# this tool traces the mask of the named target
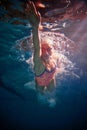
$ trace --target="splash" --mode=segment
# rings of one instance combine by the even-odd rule
[[[54,50],[54,54],[57,58],[57,64],[56,62],[57,70],[58,70],[56,74],[56,76],[58,80],[58,83],[60,79],[61,80],[61,76],[63,78],[62,79],[66,77],[63,77],[63,76],[68,75],[72,75],[76,77],[76,78],[80,77],[74,73],[75,63],[74,64],[72,60],[74,55],[75,49],[75,42],[74,42],[68,38],[63,34],[61,33],[51,32],[39,31],[40,40],[44,39],[48,39],[46,40],[51,41],[50,43],[52,46]],[[32,67],[29,68],[33,70],[33,66],[32,68],[33,62],[33,45],[32,34],[31,36],[22,38],[22,39],[16,41],[16,45],[14,46],[18,49],[17,50],[23,51],[25,53],[26,51],[31,52],[31,56],[28,58],[26,59],[25,57],[25,62]],[[55,94],[51,95],[47,92],[44,96],[39,93],[38,96],[39,101],[43,103],[44,104],[48,104],[50,108],[51,107],[54,107],[56,104],[56,98]],[[29,82],[24,85],[25,87],[26,88],[31,89],[31,82]],[[34,89],[32,90],[35,90],[35,85],[34,83]],[[57,84],[56,86],[58,86]],[[59,77],[60,75],[60,78]]]
[[[60,74],[66,74],[71,75],[72,71],[73,73],[74,77],[76,74],[75,75],[73,71],[75,68],[75,62],[74,64],[72,60],[73,58],[74,56],[75,58],[74,54],[76,50],[76,46],[75,42],[66,37],[63,33],[49,32],[49,31],[47,32],[43,31],[39,31],[40,40],[45,39],[45,40],[47,39],[48,41],[52,41],[50,42],[54,50],[54,54],[56,58],[57,56],[57,61],[56,65],[58,69],[57,75]],[[29,69],[33,69],[33,45],[32,34],[31,36],[22,38],[22,39],[16,41],[16,45],[15,46],[19,52],[20,49],[20,52],[24,52],[19,54],[22,56],[20,57],[21,61],[23,59],[26,63],[30,65],[32,67]],[[30,52],[30,54],[29,58],[26,58],[26,50],[29,54]],[[77,75],[76,77],[78,77]]]
[[[42,95],[43,94],[38,93],[38,100],[43,106],[44,104],[48,105],[48,107],[54,108],[56,105],[56,101],[57,103],[56,98],[55,91],[51,92],[51,93],[47,91],[46,93]]]
[[[39,34],[41,40],[43,39],[47,40],[46,39],[49,41],[51,41],[50,43],[52,46],[54,50],[54,54],[57,58],[57,66],[59,70],[70,70],[74,68],[74,64],[71,60],[74,54],[75,48],[75,43],[64,35],[65,34],[60,33],[50,32],[44,32],[40,31]],[[31,64],[33,64],[33,46],[32,35],[29,37],[25,37],[22,39],[16,41],[16,45],[15,45],[17,49],[24,52],[25,53],[27,51],[32,53],[31,56],[32,57],[26,58],[28,59],[24,58],[26,62],[26,63]],[[23,58],[23,53],[22,56]]]

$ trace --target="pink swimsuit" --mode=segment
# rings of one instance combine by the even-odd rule
[[[50,71],[46,69],[45,69],[43,73],[39,75],[35,75],[37,76],[35,77],[37,82],[39,86],[48,86],[51,81],[54,77],[55,71],[56,71],[56,67]]]

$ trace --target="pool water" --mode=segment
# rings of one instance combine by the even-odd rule
[[[49,129],[49,128],[62,130],[67,129],[71,130],[72,129],[83,129],[87,128],[87,59],[86,40],[87,40],[85,28],[87,24],[86,19],[79,25],[83,25],[84,29],[79,28],[78,32],[70,33],[68,36],[66,30],[62,30],[59,32],[65,35],[63,36],[68,38],[69,35],[69,40],[73,40],[71,41],[74,42],[75,48],[73,48],[77,50],[71,51],[70,48],[67,51],[70,53],[67,55],[60,49],[61,54],[62,54],[67,57],[70,62],[68,62],[74,65],[68,72],[69,73],[62,73],[56,76],[57,87],[55,91],[52,96],[55,96],[55,101],[53,98],[50,100],[50,104],[46,102],[47,96],[46,99],[39,95],[37,91],[29,88],[24,85],[27,83],[32,83],[33,80],[34,82],[34,72],[32,66],[30,62],[29,63],[25,62],[32,57],[32,51],[26,51],[18,49],[14,46],[16,45],[18,40],[31,36],[31,32],[32,28],[30,26],[26,25],[16,25],[6,22],[4,22],[0,21],[0,122],[2,127],[5,128],[22,130],[22,129],[26,130],[33,129]],[[46,27],[46,31],[50,33],[49,29],[47,30],[47,24],[50,26],[51,23],[44,23],[42,24]],[[54,22],[51,27],[52,30],[56,25]],[[58,28],[61,26],[60,25],[55,28],[56,34],[58,30]],[[76,26],[74,22],[68,21],[74,26]],[[65,26],[62,22],[61,27]],[[83,33],[84,31],[84,37],[81,37]],[[79,38],[80,36],[80,40],[78,40]],[[67,25],[67,20],[66,23]],[[62,46],[57,46],[60,47]]]

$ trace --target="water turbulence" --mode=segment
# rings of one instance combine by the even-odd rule
[[[56,88],[57,90],[58,89],[59,83],[61,80],[65,79],[67,75],[70,76],[72,75],[76,77],[77,78],[79,78],[79,76],[74,73],[75,68],[75,64],[72,60],[74,56],[75,48],[75,42],[66,37],[63,33],[55,32],[43,31],[39,31],[40,41],[43,39],[50,41],[51,46],[52,45],[54,52],[54,60],[56,59],[57,72],[56,73]],[[16,41],[16,45],[15,46],[17,51],[20,52],[18,56],[20,57],[19,60],[22,60],[26,62],[26,64],[29,64],[29,66],[33,73],[34,75],[33,68],[33,49],[32,38],[32,34],[31,36],[25,37],[21,39]],[[49,103],[50,108],[51,107],[54,107],[56,104],[56,90],[55,91],[50,94],[51,93],[47,93],[43,96],[40,94],[38,94],[38,99],[43,103]],[[26,89],[27,86],[27,88],[35,90],[35,86],[34,79],[33,80],[29,82],[24,85]],[[27,59],[25,55],[26,51],[27,52],[29,53],[29,57]]]

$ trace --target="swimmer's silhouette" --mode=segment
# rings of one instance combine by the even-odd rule
[[[56,65],[53,53],[53,48],[50,42],[45,39],[44,38],[41,42],[40,40],[38,32],[40,23],[41,21],[41,16],[39,12],[37,10],[33,2],[29,1],[30,2],[27,2],[25,11],[26,15],[27,16],[32,27],[33,39],[34,53],[33,60],[34,64],[35,78],[36,88],[42,93],[44,93],[46,91],[50,91],[50,92],[54,90],[55,86],[55,77],[56,69]]]

